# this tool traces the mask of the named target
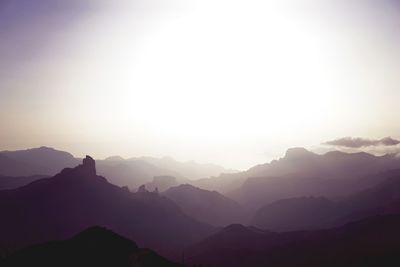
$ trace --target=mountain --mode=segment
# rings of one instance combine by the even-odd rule
[[[332,201],[322,197],[303,197],[280,200],[266,205],[258,210],[253,219],[251,224],[261,228],[279,231],[299,230],[325,228],[340,225],[345,223],[362,219],[372,216],[387,214],[400,213],[400,170],[392,170],[375,175],[378,176],[373,180],[382,180],[382,182],[353,194]]]
[[[351,195],[341,200],[341,205],[347,207],[351,212],[339,219],[337,223],[352,221],[358,220],[369,216],[400,213],[400,169],[398,170],[394,170],[382,173],[381,176],[386,178],[381,182],[374,186]]]
[[[57,266],[61,267],[78,266],[100,266],[130,267],[134,266],[149,267],[183,267],[183,265],[173,263],[163,258],[154,252],[148,249],[141,249],[132,241],[114,233],[111,231],[101,227],[92,227],[87,229],[70,239],[61,241],[54,241],[26,248],[8,256],[2,261],[0,260],[0,265],[6,267],[29,266],[37,266],[48,267]]]
[[[15,151],[4,151],[0,152],[0,175],[9,176],[26,176],[41,175],[52,176],[56,174],[66,167],[72,167],[78,165],[81,159],[76,158],[70,153],[46,147],[40,147],[31,149]],[[165,175],[174,175],[179,176],[178,173],[172,170],[162,169],[151,164],[143,160],[125,160],[120,157],[115,156],[97,162],[98,168],[98,172],[102,175],[108,177],[110,182],[120,186],[128,186],[133,189],[144,183],[150,182],[154,176]]]
[[[180,174],[172,170],[162,169],[142,160],[109,160],[102,160],[98,161],[98,172],[102,175],[108,178],[110,182],[116,185],[121,186],[127,186],[133,190],[143,184],[151,182],[155,176],[169,176],[180,177]]]
[[[38,174],[42,170],[36,166],[23,162],[12,159],[0,153],[0,174],[6,176],[29,176]]]
[[[400,240],[400,215],[389,215],[372,217],[329,230],[275,233],[238,225],[225,228],[188,249],[186,255],[187,262],[208,265],[216,267],[239,267],[246,266],[259,267],[263,266],[276,267],[321,266],[327,267],[346,266],[358,267],[371,266],[398,266],[400,262],[399,252]]]
[[[250,266],[254,267],[263,266],[274,266],[267,263],[268,256],[264,254],[277,247],[281,247],[295,242],[306,236],[306,232],[299,232],[279,233],[261,230],[254,227],[247,227],[239,224],[236,224],[225,227],[214,234],[189,248],[186,252],[186,259],[189,264],[204,264],[205,266],[222,267],[235,267]]]
[[[237,171],[231,170],[226,169],[221,166],[213,164],[203,164],[192,161],[182,162],[177,161],[170,157],[157,158],[149,157],[141,157],[139,159],[147,162],[159,168],[173,170],[180,174],[181,176],[186,178],[190,180],[200,179],[200,178],[216,176],[220,175],[222,173],[232,173]]]
[[[185,183],[191,179],[196,179],[202,177],[216,176],[223,172],[233,172],[217,165],[209,164],[200,164],[192,161],[186,162],[180,162],[168,157],[161,158],[143,157],[125,159],[119,156],[112,156],[102,160],[97,160],[98,174],[108,177],[110,182],[120,186],[127,186],[134,189],[143,184],[151,182],[155,176],[172,176],[176,177],[179,183]],[[30,176],[37,175],[52,176],[58,173],[65,167],[72,167],[77,165],[82,160],[75,157],[70,153],[43,146],[43,147],[14,151],[0,151],[0,175],[7,176]]]
[[[65,169],[54,177],[38,180],[28,185],[12,190],[0,191],[0,208],[2,215],[0,222],[0,248],[14,249],[24,246],[52,240],[65,239],[77,232],[94,225],[104,226],[122,235],[135,240],[142,246],[154,248],[159,252],[166,254],[178,253],[185,246],[205,236],[213,229],[209,226],[196,221],[183,213],[177,205],[170,200],[156,193],[146,192],[131,193],[130,191],[108,183],[104,177],[96,175],[95,161],[87,155],[80,166]]]
[[[362,209],[369,208],[374,205],[378,206],[389,203],[394,200],[400,199],[400,169],[380,173],[383,181],[374,186],[360,191],[342,200],[348,203],[354,208],[358,209]]]
[[[170,188],[162,194],[174,201],[185,213],[199,221],[201,221],[214,226],[224,226],[229,224],[243,222],[245,219],[245,211],[239,204],[215,191],[209,191],[197,188],[191,185],[186,184]]]
[[[21,176],[44,175],[53,175],[66,167],[70,167],[74,166],[79,162],[71,154],[66,152],[47,147],[42,147],[38,148],[34,148],[25,150],[11,151],[0,151],[0,174],[8,176]]]
[[[256,166],[241,174],[245,178],[240,186],[226,195],[251,209],[257,209],[265,205],[281,199],[308,196],[322,196],[330,198],[335,198],[345,196],[374,185],[382,181],[381,176],[375,174],[394,169],[400,168],[400,158],[390,155],[378,157],[365,153],[357,153],[349,154],[336,151],[320,155],[299,148],[297,149],[289,149],[284,158],[267,164]]]
[[[47,176],[35,175],[36,176],[16,177],[4,176],[0,175],[0,190],[10,189],[14,189],[28,184],[36,180],[38,180],[46,177]]]
[[[346,214],[346,209],[342,205],[323,197],[302,197],[298,198],[295,198],[280,200],[267,205],[257,211],[251,223],[251,225],[264,229],[279,231],[302,230],[308,230],[321,228],[331,226],[333,220]]]
[[[395,155],[375,156],[364,152],[354,153],[348,153],[337,151],[332,151],[322,155],[311,152],[303,148],[289,148],[284,157],[278,160],[273,161],[269,163],[256,166],[248,170],[248,173],[253,177],[259,176],[264,173],[268,173],[268,176],[284,176],[294,174],[300,174],[304,176],[312,176],[323,175],[327,178],[363,177],[369,174],[374,173],[399,166],[400,159],[398,159]]]
[[[220,166],[212,164],[200,164],[193,161],[185,162],[179,162],[170,157],[157,158],[149,157],[143,157],[124,159],[118,156],[113,156],[101,161],[98,161],[99,173],[112,179],[113,183],[122,186],[126,185],[132,188],[136,188],[143,184],[147,184],[149,188],[157,187],[157,182],[163,183],[166,180],[161,181],[156,181],[158,178],[153,181],[154,177],[175,177],[177,181],[177,184],[172,184],[166,187],[173,186],[184,183],[188,183],[192,180],[207,177],[219,175],[224,172],[234,172],[231,170],[227,170]],[[160,192],[168,188],[159,188]]]

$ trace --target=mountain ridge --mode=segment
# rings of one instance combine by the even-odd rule
[[[183,247],[209,233],[213,227],[196,221],[185,214],[170,200],[155,193],[132,193],[128,190],[109,183],[104,177],[96,175],[95,162],[92,158],[86,157],[81,165],[74,168],[66,168],[54,177],[37,180],[28,185],[12,190],[0,191],[0,209],[4,218],[0,221],[1,248],[9,245],[10,249],[55,239],[62,239],[93,225],[104,226],[137,241],[142,245],[150,247],[165,254],[175,254]]]

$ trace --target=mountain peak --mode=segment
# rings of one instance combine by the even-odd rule
[[[62,170],[61,174],[67,174],[65,173],[72,174],[75,176],[82,177],[91,177],[96,176],[96,171],[95,160],[91,157],[87,155],[86,155],[81,164],[74,168],[66,168]]]
[[[91,157],[87,155],[86,156],[83,160],[83,164],[77,167],[79,168],[85,172],[85,174],[92,176],[96,175],[96,173],[95,160]]]
[[[300,159],[306,157],[310,157],[308,156],[316,155],[314,153],[309,151],[306,149],[302,147],[297,147],[293,148],[289,148],[286,152],[285,157],[287,159]]]

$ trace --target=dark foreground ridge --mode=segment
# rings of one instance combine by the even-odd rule
[[[189,263],[201,263],[207,266],[226,267],[310,267],[361,267],[400,266],[400,215],[377,216],[328,230],[288,232],[279,233],[264,231],[251,227],[236,225],[229,226],[194,246],[187,252],[187,259]]]
[[[95,161],[91,157],[87,156],[81,165],[74,168],[66,168],[54,177],[41,179],[19,188],[11,190],[0,191],[0,209],[1,213],[0,228],[0,251],[9,250],[14,251],[23,247],[53,240],[63,240],[89,227],[96,225],[105,227],[137,242],[140,246],[152,248],[163,255],[180,255],[183,248],[205,237],[213,228],[203,223],[198,222],[182,212],[177,205],[167,198],[153,192],[141,193],[133,193],[126,189],[111,184],[104,177],[96,175]]]
[[[149,249],[142,249],[137,246],[135,242],[118,235],[107,229],[102,227],[91,227],[70,239],[62,241],[52,241],[47,243],[26,248],[6,257],[3,261],[0,258],[0,265],[6,267],[38,266],[45,267],[52,267],[57,266],[62,267],[81,266],[87,267],[91,266],[102,267],[130,267],[134,266],[147,267],[183,267],[183,265],[173,263],[165,259]]]

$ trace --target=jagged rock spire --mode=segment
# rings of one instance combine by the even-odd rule
[[[86,156],[83,160],[83,163],[76,168],[75,168],[81,175],[90,176],[94,176],[96,175],[96,171],[95,160],[91,157],[87,155]]]

